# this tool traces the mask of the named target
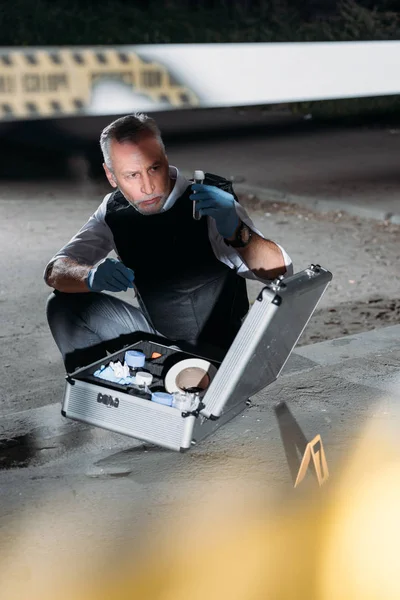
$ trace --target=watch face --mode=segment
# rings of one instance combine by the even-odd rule
[[[251,233],[249,227],[246,225],[244,223],[241,229],[241,236],[240,236],[243,243],[246,244],[250,241]]]

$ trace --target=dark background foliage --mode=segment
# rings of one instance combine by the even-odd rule
[[[2,46],[71,45],[166,43],[274,42],[306,41],[375,40],[399,39],[400,30],[400,16],[398,0],[380,0],[378,4],[372,0],[224,0],[151,0],[145,2],[123,0],[16,0],[2,4],[0,8],[0,38]]]

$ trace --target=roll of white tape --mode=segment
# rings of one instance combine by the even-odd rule
[[[153,380],[153,376],[150,373],[146,372],[142,372],[140,371],[136,373],[135,377],[135,381],[137,385],[145,385],[150,386]]]
[[[183,360],[175,364],[167,373],[164,382],[165,389],[170,393],[187,390],[193,388],[199,388],[205,391],[209,386],[217,371],[216,367],[208,361],[200,358],[192,358]]]

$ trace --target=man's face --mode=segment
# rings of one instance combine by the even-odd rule
[[[169,195],[173,185],[169,175],[169,167],[167,157],[161,145],[154,135],[145,133],[137,143],[127,142],[119,143],[113,140],[110,145],[110,155],[112,166],[112,172],[107,166],[103,165],[110,184],[114,187],[118,187],[126,199],[143,215],[152,215],[161,211]]]

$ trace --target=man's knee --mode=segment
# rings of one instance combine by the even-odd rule
[[[59,295],[54,291],[50,293],[47,299],[46,306],[46,314],[49,325],[53,322],[55,315],[59,313],[61,309],[61,301]]]
[[[70,311],[74,313],[79,313],[79,312],[95,305],[96,303],[104,301],[104,294],[96,292],[75,293],[61,292],[58,290],[54,290],[47,299],[46,310],[48,317],[60,312]]]
[[[65,318],[68,313],[72,313],[76,307],[77,301],[76,296],[83,296],[83,294],[78,294],[61,292],[57,290],[53,290],[50,294],[47,299],[46,308],[46,314],[48,322],[51,325],[55,318],[59,317],[62,314]]]
[[[153,329],[143,314],[138,308],[110,295],[98,292],[76,293],[69,293],[61,292],[54,290],[48,298],[46,308],[47,319],[51,329],[57,325],[71,323],[89,328],[104,338],[110,338],[114,334],[119,335],[140,330],[145,332],[154,333]]]

